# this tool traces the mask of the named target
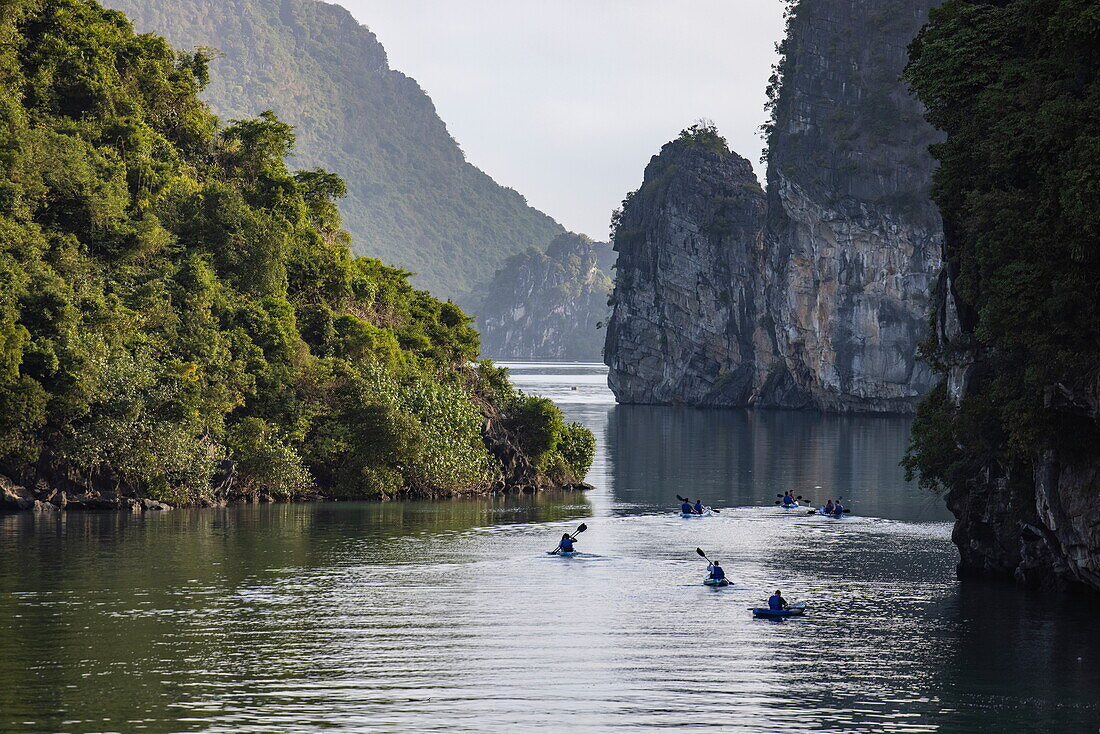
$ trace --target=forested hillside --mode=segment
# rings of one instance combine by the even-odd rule
[[[520,193],[502,187],[468,162],[436,113],[432,101],[413,79],[389,68],[386,52],[375,36],[340,6],[309,0],[110,0],[109,5],[129,13],[139,30],[162,34],[180,48],[215,47],[221,52],[212,60],[213,78],[203,96],[223,118],[249,118],[269,108],[294,127],[298,138],[297,167],[320,166],[337,173],[348,182],[348,197],[341,207],[358,253],[373,256],[419,274],[414,284],[468,307],[481,300],[478,292],[508,257],[533,245],[544,248],[562,229],[555,221],[528,206]]]
[[[434,495],[570,481],[583,476],[592,453],[591,433],[564,423],[552,404],[513,393],[505,374],[486,363],[475,367],[479,340],[461,309],[410,287],[403,272],[352,254],[334,202],[346,192],[340,177],[317,168],[292,173],[284,162],[296,142],[291,128],[271,112],[222,126],[197,96],[210,71],[203,53],[178,53],[158,35],[135,35],[126,17],[88,0],[6,0],[0,11],[0,283],[0,470],[28,489],[3,494],[34,503],[62,492],[108,504],[122,497],[146,497],[174,503],[204,503],[251,495],[276,497]]]

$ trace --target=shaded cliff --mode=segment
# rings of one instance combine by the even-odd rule
[[[667,145],[649,162],[641,188],[628,197],[615,221],[614,246],[618,254],[612,316],[607,333],[605,360],[609,367],[609,384],[620,403],[687,403],[705,405],[744,404],[757,382],[756,347],[762,280],[759,268],[766,200],[749,162],[729,150],[714,128],[695,126]]]
[[[1093,5],[1057,0],[1014,0],[1010,2],[949,2],[933,14],[931,23],[914,44],[908,79],[929,108],[928,117],[948,137],[933,150],[940,162],[933,194],[945,220],[944,267],[936,289],[933,333],[925,350],[942,379],[918,410],[907,466],[927,486],[945,491],[948,505],[958,518],[954,532],[962,572],[1004,576],[1034,584],[1069,583],[1100,589],[1100,301],[1095,293],[1100,280],[1100,210],[1096,205],[1100,189],[1100,30]]]
[[[486,291],[486,297],[478,311],[483,354],[497,360],[540,359],[576,361],[601,361],[604,336],[602,328],[611,313],[607,302],[613,285],[609,276],[611,248],[607,243],[597,243],[582,235],[565,234],[555,238],[544,252],[534,247],[509,259],[494,277]]]
[[[933,162],[926,149],[936,135],[899,79],[907,61],[906,48],[923,23],[933,0],[819,0],[791,4],[783,57],[769,88],[768,187],[765,209],[757,217],[737,203],[732,230],[715,237],[713,214],[753,177],[746,166],[693,167],[688,175],[661,178],[648,170],[642,190],[659,189],[663,195],[628,197],[615,240],[620,256],[612,331],[608,334],[607,353],[612,388],[621,402],[683,402],[705,405],[748,405],[840,411],[911,412],[933,383],[931,371],[916,359],[917,348],[926,331],[930,284],[939,265],[941,223],[929,196]],[[637,254],[624,263],[626,250]]]
[[[481,297],[475,291],[486,283],[507,258],[534,243],[542,247],[563,230],[553,219],[530,207],[519,193],[501,186],[468,162],[438,116],[431,100],[415,80],[389,67],[386,52],[373,33],[354,19],[344,8],[315,0],[111,0],[107,4],[127,13],[140,31],[156,32],[182,48],[215,47],[221,54],[212,62],[213,78],[203,97],[222,118],[248,118],[270,109],[297,128],[297,168],[321,166],[345,178],[349,193],[340,206],[358,252],[415,272],[414,285],[470,307]]]

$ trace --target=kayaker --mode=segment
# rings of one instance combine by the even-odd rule
[[[568,534],[563,534],[562,540],[560,541],[558,551],[560,553],[567,553],[574,552],[574,547],[575,539]]]
[[[710,579],[715,580],[721,580],[726,578],[724,571],[721,567],[719,561],[715,561],[707,567],[710,574]]]
[[[681,508],[681,512],[686,515],[694,513],[693,507],[688,500],[685,500]]]
[[[833,514],[839,514],[843,513],[844,509],[842,505],[839,500],[834,504]]]
[[[835,506],[832,500],[829,499],[822,510],[826,514],[835,514]]]
[[[787,492],[782,499],[782,503],[785,505],[792,505],[797,504],[797,500],[794,498],[790,492]]]
[[[702,504],[701,505],[701,500],[697,500],[695,504],[692,509],[692,513],[700,515],[704,513],[704,508]]]
[[[781,596],[781,592],[777,589],[774,595],[770,597],[768,601],[770,610],[780,610],[787,609],[788,605],[785,599]]]

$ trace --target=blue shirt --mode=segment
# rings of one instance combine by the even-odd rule
[[[793,496],[789,495],[785,495],[782,501],[783,501],[784,504],[794,504],[796,500],[795,500]]]
[[[713,579],[724,579],[725,575],[724,571],[720,566],[712,565],[707,567],[710,572],[710,577]]]
[[[702,514],[704,510],[703,505],[702,507],[701,502],[697,502],[693,507],[693,511],[697,514]]]
[[[572,552],[574,549],[574,540],[570,538],[564,538],[560,544],[560,548],[562,552]]]
[[[768,600],[770,608],[774,610],[782,609],[786,601],[779,595],[773,595]]]
[[[682,509],[682,514],[691,514],[693,511],[692,504],[685,502],[682,506],[681,511]]]

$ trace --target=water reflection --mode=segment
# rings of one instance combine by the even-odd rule
[[[1100,643],[1095,636],[1096,600],[1026,594],[1012,586],[956,581],[949,525],[934,500],[904,482],[896,463],[905,443],[905,422],[894,419],[823,418],[796,414],[613,406],[597,366],[531,365],[514,370],[520,384],[557,396],[570,417],[592,427],[602,439],[589,494],[412,503],[253,506],[144,515],[0,516],[0,731],[301,732],[321,730],[513,732],[565,727],[575,732],[644,728],[724,729],[748,732],[1088,732],[1100,727]],[[768,494],[789,486],[853,496],[858,515],[836,520],[776,509]],[[754,621],[747,611],[777,588],[812,605],[806,618],[780,623]],[[716,517],[684,520],[670,512],[677,492],[703,496],[728,509]],[[704,587],[696,545],[722,560],[733,583],[720,591]],[[583,520],[590,526],[574,560],[547,556],[560,534]]]

